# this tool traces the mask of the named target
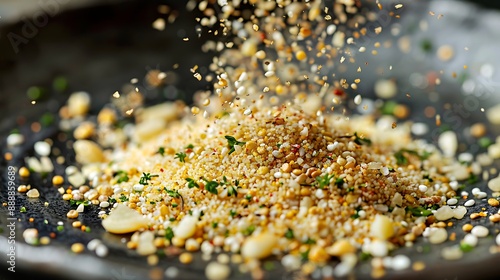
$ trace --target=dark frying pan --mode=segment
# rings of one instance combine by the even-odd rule
[[[56,138],[60,133],[56,126],[49,123],[37,134],[30,130],[30,123],[49,113],[55,115],[71,91],[83,90],[93,94],[93,114],[110,99],[111,94],[133,78],[142,80],[148,69],[172,70],[174,64],[179,63],[178,80],[160,89],[148,89],[144,86],[148,103],[177,99],[182,99],[189,103],[193,92],[209,86],[193,82],[189,69],[194,65],[208,65],[211,56],[199,52],[199,47],[207,38],[203,36],[197,40],[194,25],[196,13],[184,11],[184,1],[168,1],[170,6],[179,11],[178,19],[163,32],[152,29],[150,24],[159,16],[156,2],[142,1],[129,1],[114,5],[102,5],[68,11],[49,18],[48,24],[37,28],[36,34],[15,51],[7,35],[13,33],[22,35],[25,22],[4,26],[0,30],[0,140],[2,144],[2,155],[7,151],[13,154],[13,160],[1,159],[2,185],[7,186],[8,166],[22,167],[25,156],[33,154],[32,147],[34,142],[51,137],[68,164],[75,162],[73,151]],[[146,259],[127,249],[121,239],[130,237],[107,234],[101,227],[97,207],[90,207],[90,212],[82,215],[78,218],[91,228],[91,233],[72,228],[66,214],[73,206],[62,200],[56,190],[50,185],[50,174],[46,177],[34,175],[27,181],[16,178],[16,184],[32,184],[42,193],[40,199],[28,199],[23,195],[15,194],[17,208],[15,226],[16,274],[7,271],[9,224],[7,207],[0,207],[0,254],[1,264],[0,279],[71,279],[165,279],[164,272],[167,267],[176,267],[180,272],[178,279],[203,279],[206,263],[198,254],[191,265],[183,265],[173,256],[161,256],[158,266],[148,266]],[[412,107],[412,119],[428,123],[432,130],[423,138],[436,142],[434,120],[422,116],[421,112],[435,96],[432,89],[408,80],[412,73],[425,73],[430,70],[452,69],[453,65],[436,63],[436,58],[418,48],[424,40],[430,40],[437,45],[442,42],[446,33],[450,44],[463,49],[465,41],[473,42],[467,55],[459,53],[453,63],[475,65],[464,77],[464,81],[443,77],[438,97],[434,105],[450,117],[442,120],[461,137],[461,151],[479,152],[484,151],[462,132],[475,122],[484,121],[484,114],[476,107],[465,115],[451,109],[453,105],[466,106],[467,94],[472,94],[479,104],[486,109],[499,102],[494,93],[499,86],[492,82],[496,76],[480,77],[479,65],[488,63],[500,68],[500,62],[492,60],[486,53],[500,42],[500,35],[482,36],[474,30],[484,30],[488,23],[474,16],[482,13],[498,20],[500,15],[457,3],[451,5],[422,2],[413,5],[402,20],[394,22],[403,26],[402,32],[413,38],[414,49],[410,55],[401,56],[393,49],[381,50],[377,58],[360,54],[358,59],[370,61],[364,73],[376,73],[377,67],[398,69],[397,73],[387,71],[381,76],[396,78],[401,91],[410,92],[413,97],[410,101],[404,95],[398,100]],[[421,260],[428,264],[423,271],[387,271],[386,279],[496,279],[500,271],[497,266],[500,255],[491,255],[488,248],[495,243],[493,238],[480,239],[479,246],[459,261],[444,261],[440,255],[441,248],[454,242],[430,247],[422,238],[411,248],[401,248],[392,254],[408,254],[413,261]],[[102,259],[87,251],[77,256],[68,249],[75,241],[85,244],[95,238],[103,239],[111,253]],[[46,236],[53,232],[58,236],[45,246],[28,246],[21,235],[25,228],[38,228],[40,236]],[[276,260],[269,260],[273,268],[265,271],[265,279],[297,279],[298,274],[285,271]],[[444,20],[425,31],[419,30],[418,25],[431,9],[437,12],[447,10]],[[19,130],[27,139],[26,143],[16,148],[5,147],[5,137],[14,129]],[[32,105],[26,92],[31,85],[46,88],[46,95]],[[353,275],[360,279],[370,278],[370,262],[362,262]],[[362,91],[371,97],[375,75],[365,75]],[[68,82],[68,87],[60,91],[53,89],[52,82],[62,75]],[[493,237],[500,228],[484,218],[471,224],[485,224]],[[483,201],[477,201],[476,206],[469,208],[468,214],[486,207],[489,212],[497,212]],[[460,227],[471,220],[454,221],[453,230],[457,232],[457,240],[464,236]],[[475,90],[471,93],[463,91],[462,83],[467,79],[475,81]],[[251,279],[248,274],[242,275],[233,267],[232,279]],[[8,199],[6,187],[0,190],[0,200],[5,203]],[[490,136],[500,135],[499,127],[489,127]],[[466,188],[479,187],[486,190],[486,183],[481,181]],[[63,174],[64,166],[56,165],[55,173]],[[59,220],[63,222],[64,228],[61,232],[57,230]],[[18,212],[21,205],[27,209],[25,213]],[[189,42],[182,41],[182,37],[191,37]],[[46,208],[43,202],[50,202]]]

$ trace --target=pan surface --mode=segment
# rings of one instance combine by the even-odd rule
[[[142,85],[148,103],[178,99],[191,103],[191,96],[196,90],[208,88],[207,84],[193,83],[189,68],[199,64],[203,73],[211,60],[210,55],[200,52],[200,46],[207,38],[203,36],[197,39],[194,26],[196,14],[185,11],[183,1],[169,1],[169,5],[180,13],[175,22],[162,32],[151,28],[151,24],[158,16],[156,2],[142,1],[129,1],[114,5],[101,5],[69,11],[49,17],[47,24],[36,28],[36,34],[29,38],[22,33],[26,22],[2,27],[0,42],[0,139],[2,143],[1,176],[2,186],[8,185],[8,171],[10,166],[18,168],[24,165],[24,157],[33,155],[33,143],[50,137],[67,161],[64,165],[55,164],[55,174],[63,174],[66,165],[75,164],[74,153],[60,137],[61,132],[57,129],[57,112],[71,92],[83,90],[91,93],[93,102],[91,113],[96,114],[101,106],[110,100],[111,94],[134,78],[142,79],[150,68],[173,72],[175,63],[180,66],[175,71],[178,79],[162,89],[150,89]],[[405,3],[410,9],[399,22],[386,23],[399,25],[402,33],[416,46],[409,55],[401,56],[396,48],[381,49],[377,58],[361,54],[357,59],[369,61],[360,91],[374,99],[373,85],[378,78],[397,78],[399,90],[412,93],[411,101],[404,96],[397,100],[410,106],[413,120],[426,123],[432,128],[423,138],[436,143],[434,119],[425,118],[421,112],[434,100],[432,105],[443,110],[444,122],[460,136],[460,151],[485,152],[463,132],[475,123],[486,121],[480,108],[487,109],[498,103],[500,86],[494,82],[500,80],[500,71],[487,71],[500,67],[500,62],[493,59],[500,43],[500,35],[494,23],[500,21],[500,14],[453,1],[419,2],[413,5]],[[146,259],[127,249],[124,241],[130,236],[118,236],[106,233],[97,217],[98,206],[78,218],[92,229],[89,233],[74,229],[65,214],[73,206],[60,199],[60,195],[51,184],[51,174],[44,176],[36,174],[26,181],[16,177],[16,184],[31,184],[41,192],[40,199],[30,199],[16,193],[16,220],[9,220],[8,207],[0,206],[0,257],[2,261],[0,279],[26,278],[51,279],[163,279],[165,268],[174,267],[180,271],[178,279],[203,279],[206,262],[198,254],[191,265],[180,264],[177,257],[161,256],[158,266],[148,266]],[[446,261],[440,256],[441,249],[454,242],[431,246],[422,238],[411,248],[401,248],[392,253],[409,255],[413,261],[421,260],[426,263],[426,268],[420,271],[387,271],[386,279],[496,279],[500,270],[497,265],[500,260],[500,255],[489,253],[495,238],[481,239],[477,248],[455,261]],[[452,231],[457,232],[456,241],[463,237],[462,225],[466,223],[481,224],[489,228],[491,236],[497,236],[500,226],[485,219],[470,221],[468,215],[484,208],[491,214],[499,210],[480,200],[474,206],[469,208],[465,219],[453,221]],[[424,41],[431,41],[434,47],[448,43],[456,49],[456,58],[445,65],[418,47]],[[103,240],[111,251],[104,259],[90,252],[75,255],[69,249],[74,242],[86,243],[95,238]],[[432,88],[422,83],[422,78],[431,71],[450,73],[461,70],[462,65],[468,65],[470,70],[458,73],[462,80],[454,79],[451,74],[442,78],[440,87]],[[49,245],[32,246],[25,243],[22,234],[26,228],[37,228],[40,236],[56,235]],[[277,260],[269,260],[271,269],[265,271],[265,279],[297,279],[297,274],[285,271]],[[10,228],[11,223],[15,224],[15,249],[16,275],[7,271]],[[6,136],[15,129],[25,136],[25,144],[14,148],[6,147]],[[33,105],[26,92],[31,85],[47,89],[45,95]],[[362,262],[353,274],[356,279],[370,278],[370,263]],[[47,121],[39,132],[33,132],[30,125],[42,116],[56,118],[54,122]],[[428,20],[428,29],[421,28],[429,11],[446,15],[439,21]],[[26,37],[27,42],[14,47],[6,35],[13,33]],[[64,77],[69,86],[57,91],[52,84],[59,77]],[[251,279],[249,274],[241,274],[235,265],[230,279]],[[490,193],[483,180],[467,186],[466,191],[478,187]],[[490,126],[488,135],[493,139],[500,134],[500,127]],[[388,69],[390,65],[399,71],[386,71],[378,76],[368,74],[377,72],[377,68]],[[5,186],[0,192],[0,202],[8,201],[8,192]],[[14,157],[7,161],[3,156],[8,151]],[[194,38],[187,42],[182,42],[183,37]],[[19,210],[21,205],[27,210],[22,214]],[[384,40],[384,35],[370,43]]]

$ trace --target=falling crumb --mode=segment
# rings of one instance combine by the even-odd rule
[[[120,98],[120,93],[117,91],[115,91],[112,96],[117,99]]]
[[[362,101],[362,97],[360,95],[356,95],[355,99],[354,97],[354,102],[356,105],[360,105]]]
[[[439,114],[437,114],[435,118],[435,120],[436,126],[440,126],[441,124],[441,118]]]
[[[152,27],[157,30],[162,31],[165,29],[165,20],[161,18],[156,19],[152,24]]]
[[[454,56],[454,50],[452,46],[450,45],[444,45],[440,47],[439,48],[437,51],[437,55],[440,60],[444,62],[451,60]]]

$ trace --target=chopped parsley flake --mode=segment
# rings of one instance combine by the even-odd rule
[[[128,173],[126,171],[121,170],[117,171],[117,172],[115,176],[116,181],[117,179],[117,183],[128,182],[129,180]]]
[[[195,179],[189,178],[184,179],[188,182],[188,188],[192,188],[194,187],[199,188],[199,185],[193,180]]]
[[[174,236],[174,233],[172,228],[171,227],[167,227],[165,231],[165,238],[169,240],[170,242]]]
[[[187,154],[183,152],[178,152],[177,154],[176,152],[174,159],[179,159],[179,161],[183,163],[185,162],[185,157],[186,159]]]
[[[139,184],[146,185],[148,185],[150,180],[154,177],[158,177],[160,175],[152,175],[149,173],[144,173],[143,171],[143,174],[140,179],[139,182]]]
[[[204,178],[201,179],[206,182],[205,187],[205,189],[209,192],[217,195],[218,193],[217,187],[221,184],[220,183],[216,181],[209,181]]]
[[[316,177],[316,181],[318,184],[318,188],[322,189],[328,186],[329,186],[330,182],[334,177],[334,175],[325,174],[324,176],[320,176]]]
[[[285,233],[285,237],[288,239],[292,239],[294,238],[294,234],[292,229],[288,228],[288,229]]]
[[[373,142],[369,139],[365,137],[362,138],[358,136],[357,132],[355,132],[354,135],[355,139],[354,140],[355,143],[359,145],[364,145],[362,144],[371,145],[372,143]]]
[[[235,150],[235,145],[241,145],[239,146],[246,144],[246,142],[244,142],[236,140],[233,136],[230,136],[226,135],[225,137],[227,140],[228,144],[228,148],[230,148],[228,155],[234,152]]]

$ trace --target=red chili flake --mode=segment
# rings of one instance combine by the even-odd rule
[[[341,97],[345,95],[345,93],[342,89],[336,88],[335,90],[334,88],[333,94],[337,96],[341,96]]]
[[[50,238],[54,239],[56,237],[56,233],[52,232],[49,234]]]
[[[298,151],[300,149],[301,145],[299,144],[293,144],[291,145],[292,147],[291,151],[294,153]]]
[[[164,172],[164,169],[162,168],[161,167],[160,172]]]
[[[264,32],[260,32],[259,36],[260,34],[260,38],[261,42],[265,40],[266,38],[266,34]]]

